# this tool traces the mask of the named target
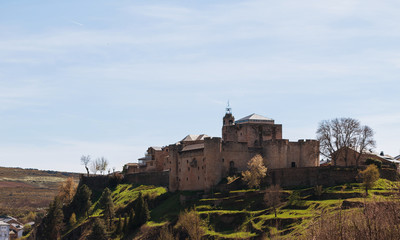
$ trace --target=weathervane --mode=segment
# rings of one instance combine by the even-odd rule
[[[228,101],[226,109],[226,113],[229,114],[233,113],[230,111],[233,109],[230,108],[229,99]]]

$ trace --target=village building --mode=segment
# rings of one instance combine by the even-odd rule
[[[9,224],[2,221],[0,221],[0,240],[8,240],[10,239],[9,235],[10,231],[10,226]]]
[[[319,142],[315,140],[301,140],[294,142],[282,138],[282,124],[275,124],[275,120],[256,114],[252,114],[236,121],[229,107],[223,119],[222,137],[210,137],[204,134],[200,135],[188,135],[177,143],[162,147],[149,147],[146,154],[136,165],[131,163],[124,166],[125,173],[156,172],[169,171],[169,190],[173,191],[180,190],[208,190],[219,183],[225,177],[238,173],[247,169],[247,162],[258,153],[263,157],[265,165],[270,169],[309,167],[319,167]]]
[[[16,219],[16,218],[9,216],[0,216],[0,240],[3,240],[2,236],[4,235],[5,237],[5,232],[4,234],[3,230],[6,231],[6,226],[7,228],[8,233],[7,236],[9,238],[3,238],[9,240],[14,239],[18,239],[22,237],[23,235],[23,224]]]
[[[383,152],[379,153],[369,150],[363,151],[360,155],[360,152],[351,148],[347,147],[348,148],[343,148],[335,152],[337,156],[336,161],[336,166],[349,167],[368,165],[367,159],[373,160],[377,160],[381,162],[383,166],[390,167],[398,169],[400,161],[393,157],[389,155],[385,155]]]

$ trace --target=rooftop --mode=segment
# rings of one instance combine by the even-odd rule
[[[0,221],[0,226],[8,226],[10,225],[2,221]]]
[[[200,144],[196,144],[185,146],[182,150],[182,152],[186,151],[190,151],[195,150],[204,149],[204,144],[202,143]]]
[[[253,114],[247,116],[236,121],[235,120],[235,124],[238,124],[248,122],[256,122],[261,123],[259,122],[269,123],[273,123],[274,121],[273,119],[269,118],[253,113]]]
[[[209,137],[208,135],[204,134],[198,135],[191,134],[187,135],[183,140],[182,138],[182,142],[195,141],[204,140],[204,138]]]
[[[149,147],[152,148],[157,151],[162,151],[162,147],[154,146]]]

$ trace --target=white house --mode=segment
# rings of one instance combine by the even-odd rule
[[[10,229],[10,225],[2,221],[0,221],[0,240],[8,240],[10,239],[9,235]]]

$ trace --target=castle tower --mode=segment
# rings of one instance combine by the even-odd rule
[[[228,134],[229,130],[227,129],[234,127],[235,123],[235,119],[232,113],[231,109],[229,105],[229,100],[227,106],[225,115],[223,118],[222,135],[222,139],[226,141],[227,140],[231,138],[231,137],[227,136],[230,134]]]
[[[232,113],[231,109],[229,105],[229,100],[227,105],[226,112],[226,113],[223,119],[223,126],[235,125],[234,124],[234,120],[235,120],[232,114]]]

